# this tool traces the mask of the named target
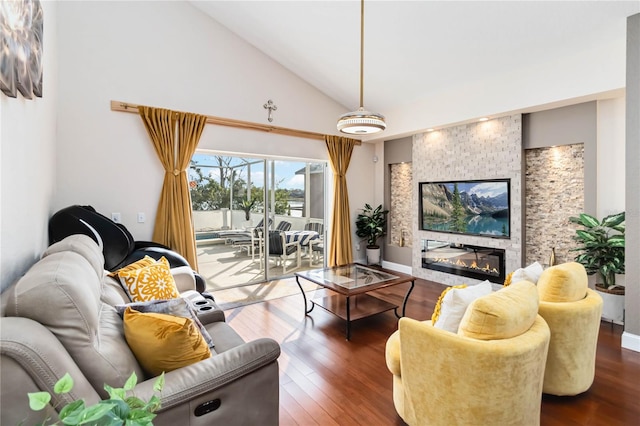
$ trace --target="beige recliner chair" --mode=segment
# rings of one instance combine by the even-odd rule
[[[90,405],[107,396],[103,385],[122,387],[133,371],[139,379],[133,393],[146,401],[153,395],[154,377],[144,371],[125,340],[123,322],[113,305],[129,302],[117,281],[104,275],[102,252],[92,239],[83,235],[73,235],[49,247],[38,262],[13,286],[3,293],[4,316],[1,320],[0,345],[1,378],[0,391],[0,423],[4,425],[35,424],[44,420],[45,414],[29,410],[27,392],[48,391],[54,396],[46,413],[54,420],[58,419],[57,411],[73,400],[83,398]],[[277,359],[281,351],[278,343],[267,338],[246,342],[224,321],[224,317],[209,310],[199,317],[214,342],[212,357],[165,373],[165,387],[159,396],[162,405],[154,421],[155,425],[180,425],[243,424],[278,425],[279,381]],[[54,395],[53,385],[68,371],[76,383],[69,395]]]
[[[593,383],[595,372],[596,351],[603,303],[602,297],[588,287],[587,275],[584,266],[574,261],[547,268],[540,277],[537,284],[540,300],[539,313],[549,325],[551,332],[551,337],[545,372],[543,393],[564,396],[574,395],[587,391]]]
[[[523,281],[477,299],[467,308],[457,334],[434,327],[431,321],[422,322],[407,318],[399,319],[399,329],[388,339],[386,347],[386,363],[393,376],[393,400],[398,414],[410,425],[539,425],[543,378],[550,333],[547,324],[538,314],[538,300],[537,291],[533,283]]]

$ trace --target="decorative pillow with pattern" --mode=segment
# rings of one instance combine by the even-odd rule
[[[158,300],[171,299],[180,297],[173,277],[170,271],[169,261],[163,256],[157,262],[150,265],[128,271],[122,271],[118,272],[119,279],[133,302],[141,302],[153,300]]]
[[[155,259],[147,255],[145,255],[142,259],[127,265],[115,271],[107,273],[108,276],[114,277],[118,276],[120,272],[127,272],[154,264],[156,261]]]
[[[489,281],[485,281],[479,284],[470,286],[463,285],[450,287],[443,292],[432,317],[433,326],[454,333],[458,332],[459,325],[466,310],[469,304],[479,297],[492,293],[492,286]]]
[[[155,300],[144,302],[137,302],[121,305],[116,305],[115,309],[122,318],[127,308],[130,307],[139,312],[144,313],[159,313],[177,316],[192,319],[210,348],[214,347],[213,341],[210,335],[199,319],[196,313],[189,303],[184,298],[177,298],[166,300]]]

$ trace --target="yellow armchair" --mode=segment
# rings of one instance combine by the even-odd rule
[[[538,289],[540,300],[539,313],[547,322],[551,331],[551,337],[544,378],[543,393],[561,396],[577,395],[588,390],[592,385],[595,374],[596,351],[603,301],[600,295],[588,288],[586,270],[580,263],[570,262],[551,267],[545,270],[538,281]]]
[[[407,318],[399,319],[399,329],[388,339],[386,347],[386,363],[393,376],[393,396],[395,408],[402,419],[410,425],[539,425],[542,385],[550,335],[548,325],[538,314],[538,297],[534,283],[524,281],[474,300],[466,311],[457,334],[433,327],[431,321],[422,322]]]

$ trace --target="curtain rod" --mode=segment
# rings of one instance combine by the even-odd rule
[[[265,132],[312,139],[325,141],[325,135],[318,133],[262,124],[251,122],[212,116],[207,115],[206,123],[211,124]],[[138,105],[119,101],[111,100],[111,110],[138,114]],[[361,141],[354,139],[357,145],[361,145]]]

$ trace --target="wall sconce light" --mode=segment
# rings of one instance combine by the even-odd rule
[[[25,99],[32,99],[32,96],[42,97],[42,83],[43,13],[42,8],[39,0],[13,0],[0,2],[0,89],[6,96],[16,98],[18,90]]]

